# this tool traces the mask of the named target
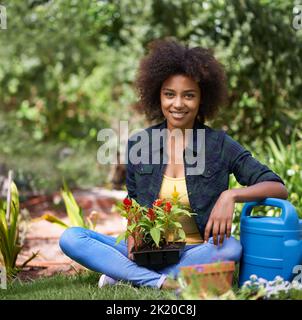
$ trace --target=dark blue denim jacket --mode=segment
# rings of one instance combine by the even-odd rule
[[[196,129],[205,129],[205,167],[202,174],[194,175],[187,175],[187,171],[190,165],[184,156],[185,175],[189,201],[192,211],[198,214],[194,217],[201,235],[203,237],[205,228],[212,209],[220,195],[224,191],[228,189],[229,185],[229,175],[233,173],[237,181],[244,186],[248,186],[265,181],[274,181],[283,183],[282,179],[267,167],[252,157],[251,153],[234,140],[222,130],[215,130],[195,120],[193,131],[193,154],[197,156]],[[160,156],[160,164],[151,164],[151,157],[149,164],[144,163],[132,164],[129,158],[129,150],[136,144],[138,139],[136,134],[129,138],[127,149],[128,162],[127,166],[126,185],[128,192],[128,196],[135,199],[138,203],[144,206],[151,207],[154,200],[158,198],[166,166],[163,160],[163,149],[164,139],[161,139],[159,143],[151,148],[152,140],[151,129],[163,129],[168,127],[166,121],[143,130],[149,137],[149,145],[145,145],[147,151],[150,150],[150,155],[154,152],[159,152]]]

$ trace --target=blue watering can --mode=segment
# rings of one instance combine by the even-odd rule
[[[249,280],[250,275],[254,274],[267,280],[273,280],[277,275],[281,276],[284,280],[291,281],[294,276],[293,269],[296,265],[302,265],[302,219],[300,221],[293,205],[289,201],[273,198],[268,198],[262,201],[246,203],[243,208],[241,217],[240,236],[243,252],[240,263],[239,280],[239,286],[242,286],[245,281]],[[273,206],[281,209],[281,213],[280,217],[255,216],[250,216],[252,209],[257,206]]]

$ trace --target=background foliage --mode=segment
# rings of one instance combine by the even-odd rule
[[[132,127],[142,127],[146,122],[136,114],[132,107],[136,101],[135,91],[132,85],[139,60],[146,53],[147,45],[153,39],[169,36],[191,46],[202,46],[212,48],[216,56],[224,65],[228,77],[229,95],[229,104],[210,125],[223,129],[271,166],[289,183],[291,192],[301,198],[301,179],[286,175],[292,169],[301,177],[301,147],[295,147],[301,138],[302,124],[301,94],[302,90],[302,31],[292,27],[294,1],[236,0],[193,1],[189,0],[151,0],[146,2],[138,0],[108,1],[84,0],[31,0],[21,1],[0,1],[8,10],[8,29],[0,31],[0,162],[15,170],[18,174],[16,181],[21,192],[23,187],[45,192],[58,189],[63,175],[71,187],[85,187],[105,184],[107,177],[108,167],[96,164],[96,151],[99,146],[96,138],[98,130],[107,127],[116,127],[119,120],[129,120]],[[280,140],[286,150],[295,148],[293,157],[284,152],[285,159],[270,153],[272,142],[276,143]],[[267,142],[267,137],[271,137],[271,143]]]

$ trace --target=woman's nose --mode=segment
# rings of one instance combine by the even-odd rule
[[[183,105],[182,98],[178,96],[176,96],[174,103],[174,107],[177,108],[182,108]]]

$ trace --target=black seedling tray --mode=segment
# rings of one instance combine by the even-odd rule
[[[152,249],[144,249],[137,251],[133,251],[134,260],[139,266],[143,266],[151,269],[158,270],[163,268],[169,265],[178,263],[184,248],[185,244],[184,242],[180,243],[171,243],[160,249],[156,248]]]

